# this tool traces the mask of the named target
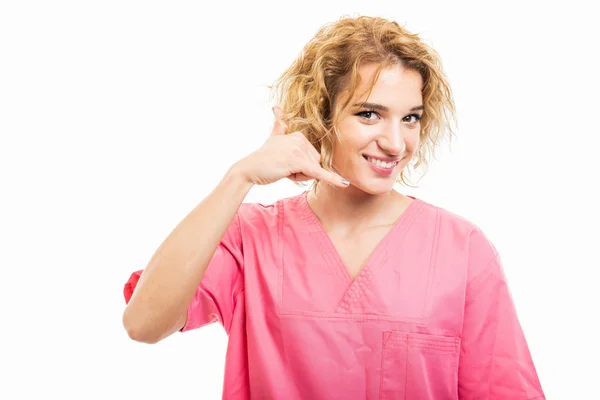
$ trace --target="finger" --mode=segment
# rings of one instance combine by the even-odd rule
[[[335,187],[344,188],[349,186],[349,181],[337,174],[326,170],[319,166],[317,166],[309,171],[302,171],[303,174],[327,183]]]
[[[312,159],[318,164],[320,165],[321,163],[321,158],[320,154],[310,142],[309,142],[307,147],[308,149],[308,153],[311,158]]]
[[[280,107],[276,106],[272,108],[275,118],[275,119],[271,133],[271,136],[279,135],[283,135],[287,132],[288,128],[286,123],[283,120],[283,111]]]
[[[290,134],[291,136],[295,136],[299,139],[300,146],[303,150],[304,154],[306,154],[309,158],[311,160],[319,164],[321,163],[321,158],[319,153],[312,144],[301,131],[297,131]]]
[[[304,173],[295,173],[291,175],[287,178],[295,182],[299,182],[311,180],[315,179],[313,178],[312,178],[303,174]]]

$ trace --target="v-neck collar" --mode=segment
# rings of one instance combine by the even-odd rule
[[[419,199],[409,195],[413,200],[399,217],[390,229],[379,242],[359,271],[356,277],[352,277],[340,254],[318,218],[308,203],[306,191],[298,196],[299,211],[318,246],[324,260],[346,287],[347,291],[338,305],[337,310],[349,312],[353,304],[358,300],[373,278],[375,274],[387,260],[391,238],[407,228],[418,211],[425,204]]]

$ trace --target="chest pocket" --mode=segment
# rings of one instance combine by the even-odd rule
[[[458,362],[460,343],[460,338],[402,332],[393,330],[382,332],[382,362],[380,388],[380,400],[393,399],[446,400],[458,400]]]

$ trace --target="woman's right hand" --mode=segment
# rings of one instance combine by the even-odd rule
[[[274,107],[275,120],[271,134],[267,141],[258,149],[238,162],[236,166],[246,179],[253,184],[264,185],[272,183],[284,178],[288,178],[294,181],[304,181],[314,179],[326,182],[336,187],[348,187],[348,181],[336,173],[323,169],[320,164],[320,156],[314,147],[300,131],[286,134],[287,126],[282,119],[283,111],[278,107]]]

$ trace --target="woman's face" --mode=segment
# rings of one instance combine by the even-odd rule
[[[335,144],[333,152],[333,167],[355,187],[369,194],[382,194],[391,191],[401,170],[405,167],[415,153],[419,143],[420,119],[423,113],[422,104],[422,79],[418,72],[406,69],[398,64],[382,69],[378,78],[368,98],[365,92],[376,72],[377,64],[367,64],[358,69],[362,80],[350,104],[350,108],[341,115],[337,125],[340,141]],[[343,104],[347,94],[343,92],[337,104]],[[362,106],[355,104],[363,102],[369,103]]]

